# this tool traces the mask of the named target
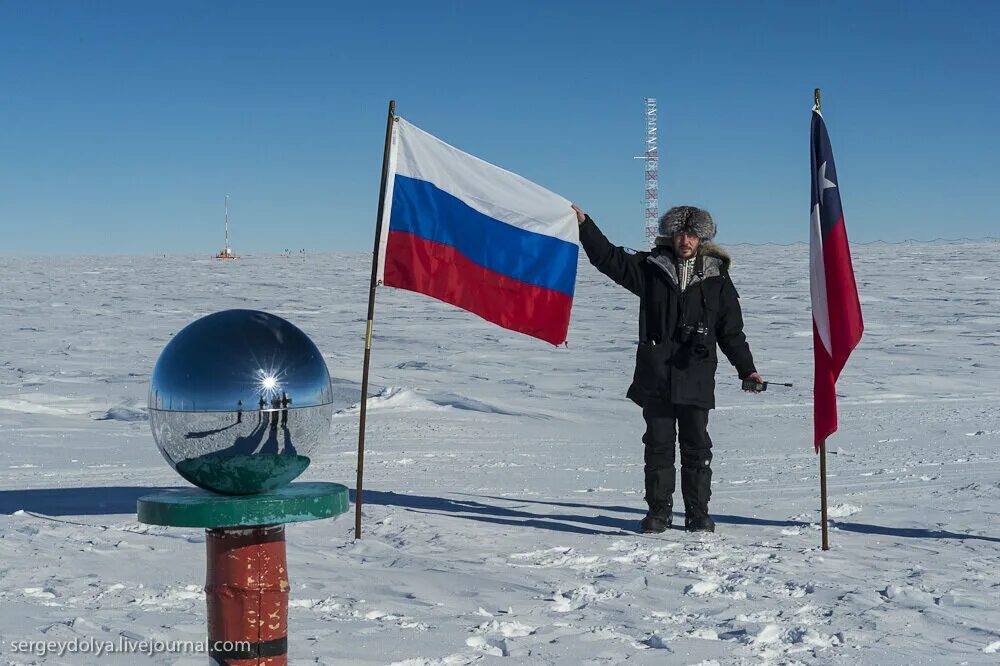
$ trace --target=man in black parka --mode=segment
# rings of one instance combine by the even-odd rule
[[[730,258],[723,249],[709,242],[715,237],[716,225],[707,211],[689,206],[672,207],[659,221],[657,244],[650,252],[639,252],[612,245],[589,216],[574,205],[579,223],[580,240],[591,262],[598,270],[640,298],[639,337],[634,378],[626,396],[642,407],[646,428],[644,444],[645,499],[650,509],[640,524],[643,532],[662,532],[671,525],[675,479],[675,439],[679,439],[681,463],[681,489],[685,507],[685,527],[691,531],[715,531],[707,509],[711,493],[711,440],[707,432],[709,410],[715,407],[714,392],[718,345],[742,378],[762,382],[743,332],[743,320],[737,292],[729,276]]]

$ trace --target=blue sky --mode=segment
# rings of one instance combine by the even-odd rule
[[[998,153],[1000,3],[899,1],[853,2],[418,2],[0,2],[0,253],[210,254],[221,248],[223,197],[230,193],[233,246],[239,252],[371,250],[387,103],[394,97],[400,115],[462,149],[530,178],[588,209],[616,243],[642,244],[642,162],[631,158],[643,149],[643,97],[660,100],[661,208],[690,202],[713,211],[722,243],[807,241],[809,204],[808,137],[813,87],[819,87],[835,153],[849,235],[855,241],[996,236],[1000,213],[994,173]]]

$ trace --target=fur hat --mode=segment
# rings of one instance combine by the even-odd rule
[[[670,209],[659,219],[657,244],[671,244],[673,235],[682,230],[693,232],[701,241],[711,241],[716,235],[716,226],[708,211],[692,206],[678,206]]]

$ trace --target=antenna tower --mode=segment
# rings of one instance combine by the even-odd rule
[[[643,155],[633,158],[645,160],[644,178],[645,182],[644,215],[645,235],[650,247],[654,246],[658,228],[658,154],[657,103],[655,98],[645,98],[644,109],[646,122],[645,143],[645,151]]]
[[[224,249],[215,256],[216,259],[237,259],[239,257],[233,253],[232,249],[229,242],[228,221],[228,203],[229,197],[228,193],[225,197],[225,244]]]

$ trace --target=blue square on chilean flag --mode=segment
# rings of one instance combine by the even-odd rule
[[[813,180],[812,185],[812,209],[820,205],[820,217],[824,238],[834,225],[843,220],[843,215],[833,154],[828,133],[822,115],[815,111],[813,115],[812,146]]]

